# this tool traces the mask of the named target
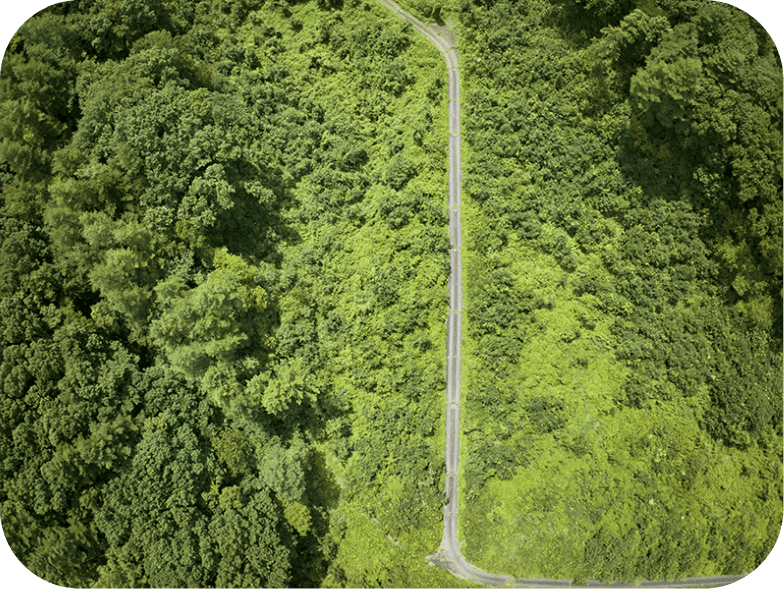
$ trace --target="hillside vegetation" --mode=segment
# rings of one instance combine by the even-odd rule
[[[46,9],[24,24],[3,56],[0,87],[0,520],[12,550],[32,572],[60,586],[173,586],[465,586],[428,562],[443,532],[445,353],[448,273],[446,68],[441,54],[375,0],[74,0]],[[782,513],[782,67],[774,46],[760,25],[729,5],[703,0],[406,1],[400,4],[431,23],[454,17],[459,32],[462,80],[464,317],[460,535],[467,560],[493,573],[607,581],[749,572],[766,557],[780,532]]]
[[[0,518],[11,549],[28,568],[51,583],[72,586],[444,586],[458,581],[424,560],[441,542],[444,468],[443,404],[448,271],[446,69],[440,54],[377,2],[77,0],[52,6],[24,24],[5,53],[0,78],[0,343]]]
[[[459,17],[463,71],[465,302],[462,470],[465,511],[460,519],[466,559],[487,570],[524,577],[594,578],[609,582],[751,572],[769,553],[780,533],[782,513],[782,132],[782,66],[774,46],[759,24],[729,5],[707,1],[583,1],[465,2]]]

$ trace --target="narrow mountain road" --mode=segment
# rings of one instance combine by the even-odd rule
[[[448,502],[444,509],[444,533],[438,553],[429,557],[432,564],[446,569],[461,579],[492,586],[539,587],[572,587],[572,580],[536,579],[522,579],[511,576],[488,573],[467,562],[459,548],[457,523],[461,371],[462,306],[462,264],[461,260],[462,232],[460,212],[461,196],[460,78],[456,34],[444,26],[426,25],[391,0],[377,0],[399,17],[411,23],[414,29],[430,41],[445,57],[449,75],[449,171],[448,192],[451,276],[449,282],[449,313],[447,333],[446,450],[446,495]],[[682,581],[641,581],[636,585],[617,583],[610,584],[589,580],[586,586],[621,588],[643,587],[682,588],[701,586],[723,586],[738,580],[742,576],[716,576],[712,577],[687,578]]]

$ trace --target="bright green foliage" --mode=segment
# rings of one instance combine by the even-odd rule
[[[448,18],[458,12],[460,8],[465,2],[462,0],[402,0],[396,3],[405,10],[418,18],[425,23],[433,23],[444,26],[444,18]]]
[[[338,536],[339,546],[336,560],[342,564],[342,569],[332,570],[325,580],[325,587],[470,587],[479,586],[458,579],[442,569],[434,567],[423,558],[418,557],[416,549],[404,540],[398,541],[387,534],[379,521],[369,516],[360,509],[355,507],[340,511],[334,533]]]
[[[631,581],[751,571],[766,557],[779,533],[782,514],[781,465],[782,420],[781,289],[781,63],[766,33],[746,15],[717,2],[543,2],[464,3],[463,9],[464,157],[464,419],[461,444],[461,531],[467,559],[480,567],[517,576]]]

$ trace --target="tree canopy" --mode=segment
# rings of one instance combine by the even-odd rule
[[[424,561],[441,533],[443,431],[441,427],[448,254],[446,202],[446,69],[437,51],[377,2],[273,2],[76,0],[47,8],[23,25],[5,53],[0,78],[0,315],[2,397],[0,515],[9,543],[21,562],[42,578],[66,586],[356,586],[382,577],[389,584],[448,585],[457,581]],[[361,568],[352,559],[372,546],[386,555]],[[406,551],[406,566],[389,566]],[[379,533],[371,541],[362,535],[370,527]]]
[[[73,0],[52,6],[22,25],[3,56],[0,87],[0,516],[9,545],[24,565],[48,582],[72,587],[464,586],[424,557],[437,551],[443,530],[445,349],[449,275],[447,70],[440,52],[375,0]],[[464,315],[460,522],[466,558],[489,571],[519,576],[628,581],[751,571],[766,557],[779,533],[782,507],[782,68],[775,46],[760,25],[737,9],[709,0],[448,0],[407,0],[400,3],[430,22],[457,26],[462,79]]]
[[[782,323],[782,65],[773,43],[757,22],[733,7],[715,2],[575,2],[464,2],[461,6],[465,143],[464,204],[465,284],[463,469],[465,558],[484,569],[524,577],[597,579],[608,582],[750,572],[769,554],[781,528]]]

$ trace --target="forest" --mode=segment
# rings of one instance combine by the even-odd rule
[[[376,0],[73,0],[47,8],[23,24],[2,57],[0,90],[0,518],[8,544],[27,569],[53,584],[76,587],[439,587],[467,585],[425,559],[438,549],[443,529],[445,349],[449,270],[446,67],[440,53]],[[782,517],[782,68],[775,46],[760,24],[732,6],[706,0],[405,0],[398,3],[428,23],[452,16],[459,35],[462,85],[464,290],[460,535],[467,560],[493,573],[611,582],[750,572],[768,555],[780,532]]]
[[[57,585],[88,587],[451,586],[459,581],[423,558],[437,549],[442,533],[446,309],[449,265],[446,199],[446,68],[440,54],[382,6],[372,1],[276,1],[76,0],[51,6],[25,23],[4,54],[0,84],[0,298],[0,389],[0,520],[13,553],[35,574]]]
[[[534,0],[462,3],[459,24],[463,86],[464,168],[464,413],[461,435],[461,535],[467,560],[486,570],[523,577],[597,579],[607,582],[750,573],[769,555],[782,527],[782,64],[771,39],[756,21],[729,5],[708,1]]]

